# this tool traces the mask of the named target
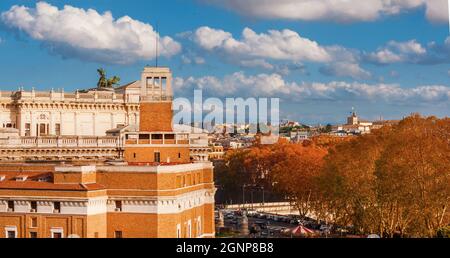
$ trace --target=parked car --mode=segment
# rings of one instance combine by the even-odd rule
[[[329,225],[322,224],[321,226],[320,224],[319,230],[322,231],[330,231],[332,227],[333,226]]]
[[[300,224],[300,220],[296,219],[292,219],[288,222],[291,224],[297,225]]]
[[[235,216],[232,214],[228,214],[224,217],[227,219],[235,219]]]
[[[256,223],[255,223],[259,228],[263,230],[268,228],[268,223],[264,222],[258,222]]]
[[[247,210],[246,212],[247,216],[249,216],[253,217],[257,215],[259,213],[255,210]]]
[[[281,221],[285,223],[289,223],[290,222],[290,218],[285,216],[283,216],[281,220]]]
[[[267,219],[267,215],[262,213],[261,212],[258,216],[258,218],[263,219]]]

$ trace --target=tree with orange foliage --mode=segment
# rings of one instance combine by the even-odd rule
[[[393,237],[395,233],[404,236],[435,236],[438,229],[446,225],[450,222],[446,216],[450,200],[450,119],[438,119],[434,117],[423,118],[418,115],[414,115],[403,120],[397,125],[376,130],[371,134],[358,137],[348,142],[339,144],[332,149],[325,159],[325,166],[318,179],[318,187],[320,191],[324,209],[336,224],[353,226],[356,232],[363,233],[376,233],[386,237]]]
[[[299,144],[284,144],[276,147],[277,151],[278,152],[283,154],[283,159],[281,159],[273,166],[272,171],[274,180],[278,183],[278,190],[289,196],[290,201],[294,203],[298,210],[300,215],[304,217],[311,213],[313,207],[318,198],[316,195],[317,191],[315,181],[323,166],[323,158],[328,153],[326,149],[318,147],[313,144],[306,146]]]
[[[415,115],[402,120],[395,130],[395,135],[391,135],[389,141],[386,145],[382,156],[377,163],[376,174],[378,181],[377,187],[379,207],[389,207],[385,209],[380,209],[381,226],[383,231],[392,236],[394,231],[398,231],[401,235],[405,234],[413,236],[435,236],[438,229],[446,225],[449,221],[444,220],[450,201],[450,119],[438,119],[434,117],[425,118]]]

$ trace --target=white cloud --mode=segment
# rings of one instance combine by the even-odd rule
[[[271,70],[274,69],[274,66],[268,62],[262,59],[255,59],[251,60],[241,60],[239,64],[243,67],[254,68],[262,68],[267,70]]]
[[[202,0],[205,2],[219,5],[239,13],[244,16],[256,17],[266,19],[284,19],[314,21],[321,20],[331,20],[340,22],[369,21],[375,20],[383,16],[394,15],[404,12],[424,7],[426,8],[426,16],[431,20],[437,22],[442,22],[447,21],[448,16],[444,17],[447,7],[446,0],[348,0],[229,0],[225,1],[221,0]]]
[[[1,20],[8,27],[24,33],[34,39],[42,42],[53,52],[66,57],[74,57],[86,60],[113,63],[130,63],[138,60],[153,59],[156,55],[155,50],[157,34],[151,25],[133,19],[127,15],[115,20],[110,12],[100,13],[92,9],[81,9],[67,5],[60,9],[45,2],[37,2],[35,9],[16,5],[1,14]],[[159,55],[170,57],[180,52],[182,46],[169,37],[159,37]]]
[[[197,29],[191,38],[201,48],[215,54],[219,54],[224,59],[244,67],[262,68],[266,70],[273,70],[286,75],[290,70],[288,65],[283,67],[269,63],[265,59],[289,61],[294,63],[305,62],[327,63],[328,64],[320,69],[324,74],[342,77],[348,77],[362,79],[366,79],[370,77],[370,73],[366,71],[359,66],[359,51],[347,49],[344,47],[335,45],[331,46],[322,46],[318,43],[309,39],[301,37],[298,33],[288,29],[282,30],[270,30],[266,33],[259,34],[248,28],[243,30],[241,39],[235,39],[231,33],[218,29],[211,28],[205,26]]]
[[[440,23],[445,23],[449,22],[449,15],[448,0],[428,0],[427,3],[426,15],[429,20],[433,22]]]
[[[190,55],[188,54],[183,54],[181,57],[181,62],[182,60],[183,64],[190,64],[201,65],[206,63],[206,61],[203,57]]]
[[[401,42],[391,41],[386,44],[386,46],[379,48],[376,52],[370,53],[366,56],[368,60],[376,63],[385,64],[401,62],[408,62],[415,63],[421,61],[425,56],[426,58],[427,51],[421,44],[414,40],[411,40],[406,42]]]
[[[238,72],[219,78],[213,76],[180,78],[176,78],[174,85],[178,92],[191,93],[193,89],[203,89],[206,95],[220,97],[228,96],[241,97],[278,97],[297,102],[308,99],[336,101],[339,100],[362,100],[377,101],[381,100],[390,103],[402,104],[406,103],[408,104],[444,102],[450,101],[450,87],[439,85],[427,85],[414,88],[403,88],[396,84],[369,84],[354,82],[351,83],[334,81],[327,83],[312,83],[306,82],[298,83],[285,81],[281,75],[275,73],[270,74],[247,75],[242,72]]]
[[[340,62],[337,62],[330,64],[320,68],[320,72],[326,75],[332,76],[345,77],[350,77],[354,79],[368,79],[372,77],[371,73],[361,68],[359,64],[355,63]]]
[[[325,62],[330,61],[331,57],[325,48],[321,47],[317,42],[301,37],[298,33],[287,29],[281,31],[271,30],[266,33],[262,33],[258,34],[249,28],[245,28],[242,33],[242,40],[234,39],[231,33],[225,31],[204,26],[197,29],[195,33],[194,40],[199,46],[207,50],[214,51],[221,51],[228,55],[261,58],[268,58],[282,60]]]

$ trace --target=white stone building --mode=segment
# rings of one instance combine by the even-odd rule
[[[112,90],[99,90],[95,89],[84,91],[77,91],[73,93],[58,92],[54,91],[47,92],[31,90],[32,91],[25,91],[21,89],[17,91],[0,91],[0,128],[16,128],[20,136],[105,136],[107,130],[128,125],[134,125],[138,126],[139,118],[139,82],[135,82]]]

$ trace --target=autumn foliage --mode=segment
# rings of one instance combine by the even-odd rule
[[[319,178],[319,184],[322,194],[323,211],[336,222],[343,225],[352,225],[357,232],[366,233],[376,233],[386,237],[393,237],[394,235],[420,237],[426,236],[433,237],[441,227],[446,226],[450,222],[447,216],[450,198],[450,119],[438,119],[434,117],[425,118],[415,115],[402,120],[398,125],[391,127],[385,127],[369,135],[363,136],[339,145],[332,149],[326,159],[324,168]]]
[[[249,149],[233,151],[227,154],[224,164],[217,168],[216,175],[226,191],[239,192],[243,184],[248,183],[263,185],[267,191],[278,193],[280,197],[290,201],[297,207],[301,215],[313,216],[349,228],[356,233],[366,234],[375,233],[385,237],[401,236],[406,237],[434,237],[450,224],[448,208],[450,204],[450,119],[424,118],[417,114],[404,119],[397,125],[384,127],[369,134],[342,141],[322,139],[302,144],[280,143],[273,145],[265,145],[255,146]]]

